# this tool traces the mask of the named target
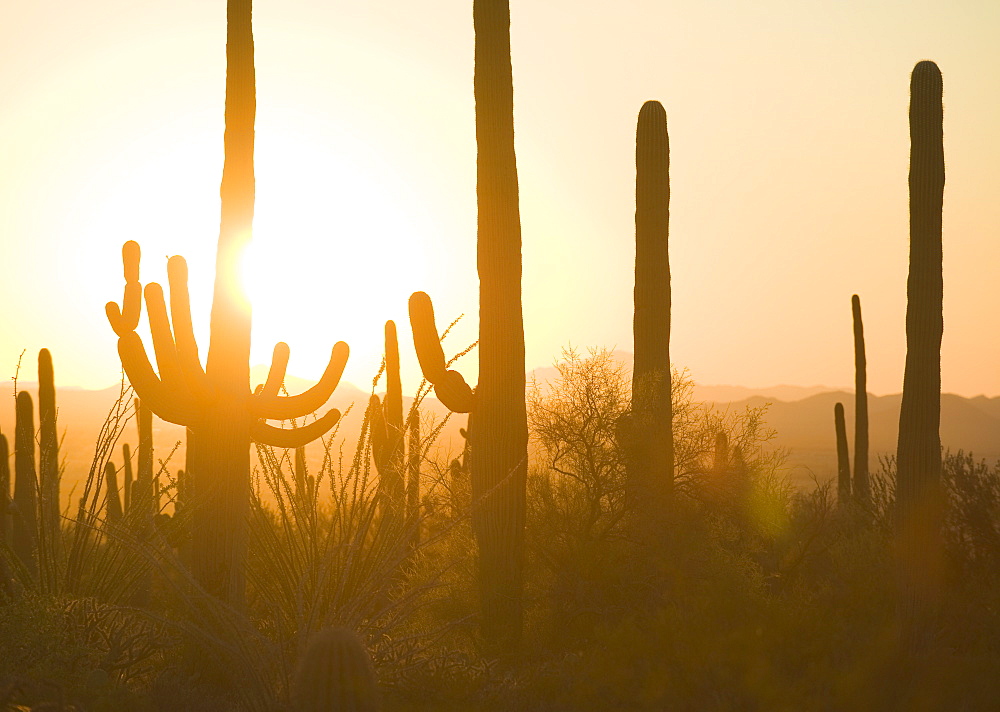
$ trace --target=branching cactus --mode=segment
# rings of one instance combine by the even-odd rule
[[[162,419],[188,427],[187,474],[192,483],[192,526],[199,536],[192,542],[191,565],[195,579],[210,593],[239,606],[244,598],[247,526],[250,491],[250,442],[291,449],[318,438],[337,422],[341,414],[335,409],[302,428],[284,429],[267,424],[266,420],[287,420],[307,415],[324,405],[337,385],[349,354],[346,343],[337,343],[319,383],[301,395],[279,396],[289,355],[286,343],[276,345],[267,381],[252,393],[249,380],[251,312],[239,274],[241,257],[251,238],[255,187],[253,163],[255,104],[255,82],[250,0],[228,0],[225,126],[225,154],[221,191],[221,219],[207,361],[203,369],[192,326],[185,259],[177,255],[168,260],[170,315],[161,285],[150,282],[144,290],[157,369],[152,366],[136,329],[140,313],[139,245],[129,241],[123,248],[125,292],[122,306],[107,304],[108,319],[119,338],[117,347],[127,376],[142,401]]]
[[[942,538],[943,498],[941,483],[940,402],[941,389],[940,354],[943,331],[942,204],[945,179],[943,132],[942,76],[934,62],[924,61],[918,63],[911,74],[909,119],[911,145],[909,179],[910,240],[907,287],[906,338],[907,345],[897,451],[897,513],[904,616],[908,623],[914,623],[939,601],[944,575],[944,558]]]
[[[636,138],[636,177],[634,323],[634,362],[631,417],[629,421],[629,447],[627,487],[628,504],[637,535],[648,536],[657,531],[664,521],[673,483],[674,454],[673,447],[670,358],[669,351],[671,295],[668,247],[669,221],[669,148],[665,110],[659,102],[647,100],[639,113]]]
[[[477,260],[480,283],[479,378],[475,393],[458,373],[446,367],[434,322],[431,301],[422,291],[410,296],[410,314],[415,346],[425,378],[434,385],[437,398],[454,412],[473,413],[469,428],[474,530],[479,550],[479,578],[482,611],[481,628],[488,645],[497,650],[514,650],[520,642],[523,619],[522,593],[527,457],[527,423],[525,397],[524,335],[521,296],[521,237],[516,160],[514,147],[513,92],[510,47],[510,12],[508,0],[474,0],[475,54],[474,87],[476,109],[478,230]]]
[[[838,466],[838,504],[842,507],[846,506],[851,496],[851,476],[849,458],[849,451],[846,432],[845,413],[843,403],[837,402],[834,408],[835,431]]]
[[[34,576],[38,573],[37,563],[37,492],[38,486],[36,472],[33,404],[30,395],[25,391],[20,391],[16,399],[15,451],[15,476],[13,502],[12,548],[15,555],[30,574]]]

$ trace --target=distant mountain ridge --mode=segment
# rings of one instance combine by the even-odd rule
[[[854,429],[854,393],[824,386],[779,385],[761,388],[723,385],[695,385],[693,399],[733,410],[767,405],[765,422],[777,435],[768,445],[788,451],[787,463],[792,480],[798,485],[809,486],[812,480],[825,481],[835,476],[836,468],[833,416],[834,403],[844,403],[849,444],[853,453]],[[87,390],[75,387],[59,387],[57,397],[60,435],[65,434],[61,454],[66,470],[64,496],[72,485],[87,475],[102,424],[120,392],[119,386],[98,390]],[[1000,397],[978,396],[971,398],[946,393],[942,396],[941,437],[945,449],[971,451],[977,458],[1000,459]],[[871,468],[877,468],[879,454],[895,453],[901,395],[869,396]],[[360,424],[370,392],[343,381],[323,410],[336,407],[345,413],[338,440],[355,431]],[[154,436],[157,458],[165,457],[177,441],[181,443],[168,466],[172,471],[183,466],[184,428],[154,418]],[[464,416],[451,417],[438,440],[441,457],[458,451],[464,443],[457,430],[466,423]],[[12,443],[14,427],[14,401],[12,396],[7,407],[0,407],[0,430]],[[546,382],[559,374],[554,367],[542,367],[527,373],[528,381]],[[289,393],[300,393],[314,382],[289,375],[285,381]],[[447,410],[430,396],[425,402],[425,410],[440,419],[447,415]],[[266,366],[252,368],[251,381],[255,384],[266,380]],[[633,361],[629,352],[615,351],[613,356],[630,370]],[[135,447],[135,425],[130,423],[122,441]],[[20,382],[17,387],[37,397],[37,383]],[[312,458],[319,460],[318,446],[311,446]],[[120,443],[113,459],[120,464]]]

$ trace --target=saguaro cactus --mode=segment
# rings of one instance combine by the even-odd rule
[[[870,504],[869,463],[869,432],[865,344],[860,299],[858,295],[852,295],[852,304],[855,359],[855,451],[853,483],[853,495],[859,506],[866,507]]]
[[[0,547],[11,547],[10,535],[11,531],[11,477],[9,461],[9,451],[6,436],[0,434]],[[0,590],[9,595],[9,575],[5,557],[0,556]]]
[[[11,519],[10,515],[11,499],[11,476],[9,460],[9,448],[6,436],[0,434],[0,545],[10,545]]]
[[[106,518],[109,523],[113,524],[120,523],[123,517],[123,509],[117,479],[117,472],[113,463],[110,460],[105,466],[106,512]]]
[[[523,319],[521,301],[521,238],[513,118],[513,92],[510,49],[510,13],[508,0],[474,0],[475,54],[474,87],[476,107],[478,228],[477,262],[480,281],[479,379],[475,393],[457,372],[447,370],[434,323],[431,301],[422,291],[410,296],[410,312],[414,341],[424,376],[434,385],[437,397],[454,412],[471,412],[469,432],[471,474],[473,494],[472,523],[478,546],[483,635],[493,648],[511,650],[519,644],[523,622],[522,589],[527,451]]]
[[[123,499],[123,512],[129,512],[132,490],[134,482],[130,448],[125,442],[122,446],[123,458],[123,481],[122,485]]]
[[[665,111],[658,101],[646,101],[639,114],[636,138],[636,246],[634,300],[634,363],[630,428],[627,489],[629,507],[638,533],[649,534],[664,521],[673,481],[673,445],[670,360],[669,350],[671,297],[668,246],[669,222],[669,146]]]
[[[38,485],[36,476],[33,402],[27,391],[20,391],[16,399],[15,451],[14,513],[12,532],[12,546],[14,553],[27,570],[33,575],[37,575],[37,489]]]
[[[942,210],[944,180],[942,77],[934,62],[924,61],[918,63],[911,74],[909,200],[910,224],[909,269],[907,284],[906,337],[907,346],[897,452],[897,512],[904,614],[911,623],[939,599],[943,573],[941,459],[939,427],[940,421],[940,351],[943,331]]]
[[[386,386],[385,402],[381,402],[377,396],[371,395],[370,402],[371,421],[370,425],[374,458],[379,475],[379,495],[382,501],[383,511],[397,515],[403,511],[405,500],[404,451],[404,422],[397,333],[395,323],[390,320],[385,323],[385,364]]]
[[[38,357],[39,400],[39,491],[40,495],[39,510],[47,545],[51,550],[58,546],[61,517],[60,512],[60,477],[58,457],[58,440],[56,420],[56,397],[52,359],[48,349],[40,349]]]
[[[141,399],[162,419],[188,426],[187,474],[192,481],[192,525],[198,536],[192,545],[191,564],[194,576],[208,592],[238,605],[242,602],[250,483],[250,440],[277,447],[296,448],[324,434],[341,416],[335,409],[305,427],[284,430],[264,423],[266,419],[285,420],[306,415],[324,404],[337,385],[347,359],[348,345],[338,342],[320,382],[303,394],[287,397],[278,396],[290,352],[284,342],[276,345],[267,381],[255,393],[250,392],[249,371],[251,312],[240,278],[240,259],[251,238],[255,187],[253,161],[255,106],[255,81],[250,0],[228,0],[225,153],[221,191],[221,216],[207,366],[202,368],[192,327],[187,284],[187,264],[177,255],[168,260],[170,299],[169,319],[162,287],[154,282],[146,286],[145,295],[158,371],[154,372],[136,328],[140,312],[139,246],[131,241],[123,247],[126,287],[122,309],[112,302],[107,307],[108,318],[119,337],[118,348],[126,374]]]
[[[152,421],[152,412],[142,399],[134,398],[134,408],[137,420],[138,440],[136,475],[132,490],[132,505],[139,517],[136,521],[145,522],[156,513],[155,504],[153,471],[154,467]]]
[[[851,478],[849,458],[849,451],[846,433],[845,413],[843,403],[837,402],[834,408],[834,414],[837,456],[838,462],[838,503],[845,507],[851,496]]]
[[[420,470],[422,457],[420,427],[420,413],[415,407],[410,413],[407,420],[408,443],[407,448],[407,481],[406,485],[407,499],[407,515],[413,529],[412,543],[415,547],[420,542]]]

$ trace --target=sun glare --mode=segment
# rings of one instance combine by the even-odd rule
[[[253,363],[267,363],[274,341],[288,341],[293,354],[288,372],[307,378],[319,377],[335,341],[344,340],[351,346],[351,357],[345,379],[362,384],[377,371],[381,358],[383,325],[386,319],[405,320],[407,299],[413,291],[426,288],[425,239],[429,220],[405,177],[372,160],[370,146],[361,157],[354,151],[306,139],[285,127],[257,144],[258,189],[253,241],[245,261],[245,284],[254,314]]]

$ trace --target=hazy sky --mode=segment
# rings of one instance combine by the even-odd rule
[[[1000,3],[995,0],[683,1],[511,0],[516,129],[524,242],[524,298],[528,367],[549,365],[565,345],[631,348],[635,118],[644,99],[658,98],[667,109],[671,148],[672,356],[702,384],[853,384],[850,296],[859,292],[865,313],[870,391],[899,392],[902,383],[907,242],[908,77],[917,60],[936,60],[944,75],[946,164],[944,390],[967,395],[1000,393]],[[417,288],[431,293],[441,321],[467,314],[451,345],[458,351],[475,338],[478,281],[475,270],[475,152],[472,82],[473,33],[470,1],[256,0],[254,22],[258,84],[257,147],[258,194],[254,270],[254,362],[265,362],[276,339],[292,345],[291,374],[317,378],[333,342],[345,339],[353,352],[345,377],[364,388],[379,367],[384,319],[400,321],[403,362],[411,381],[416,369],[406,321],[406,297]],[[59,383],[101,388],[119,380],[120,364],[102,305],[121,296],[120,245],[135,238],[143,247],[142,282],[164,279],[167,255],[184,254],[189,260],[196,323],[205,352],[221,176],[224,85],[225,1],[204,0],[140,3],[130,0],[3,2],[0,35],[0,373],[12,377],[20,352],[27,350],[21,379],[32,380],[37,349],[52,349]],[[474,382],[474,361],[462,368]]]

